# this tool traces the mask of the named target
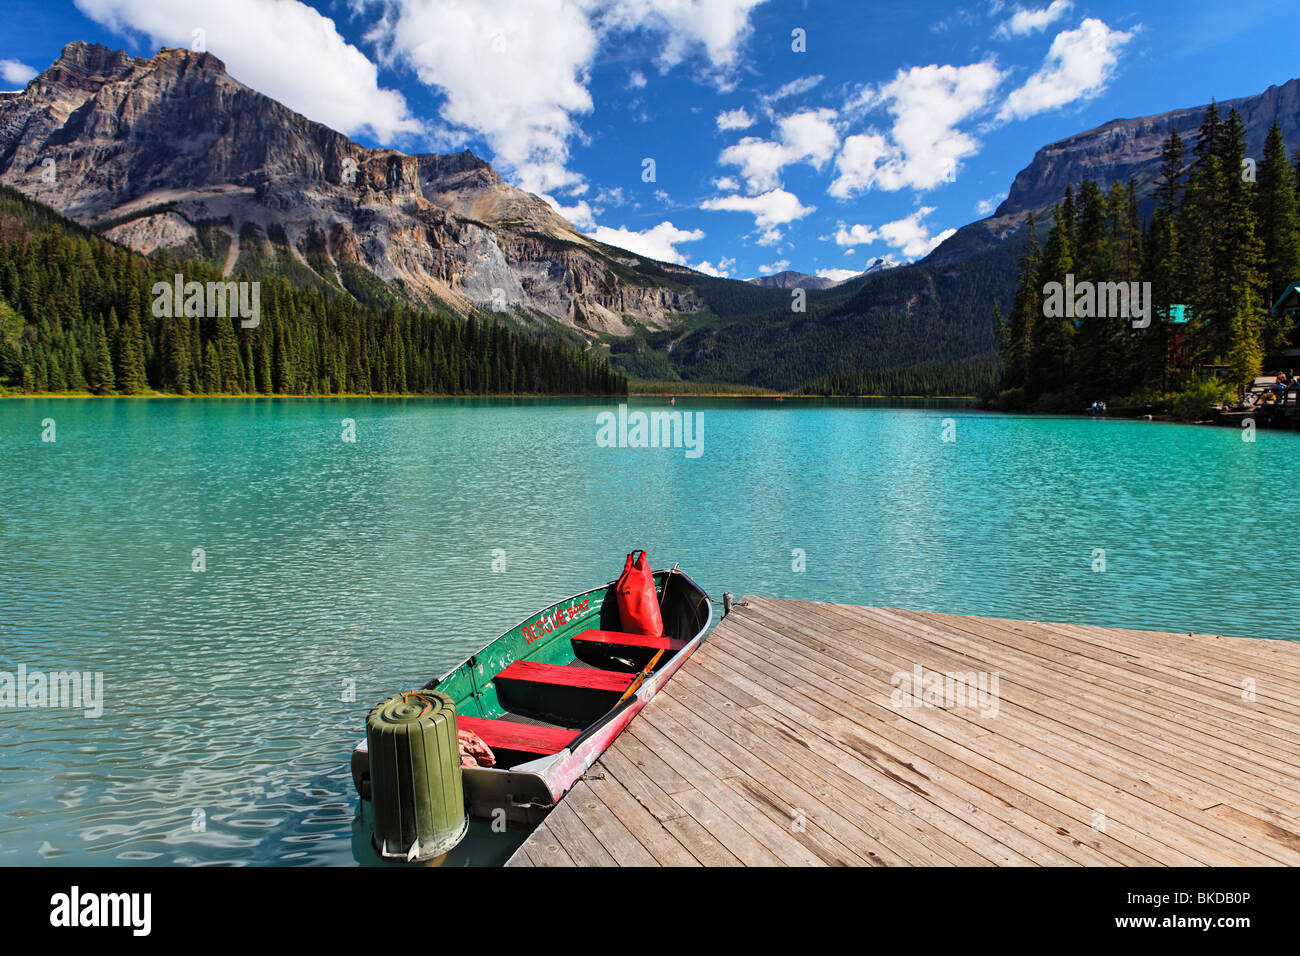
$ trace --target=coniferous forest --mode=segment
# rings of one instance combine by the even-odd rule
[[[626,378],[566,340],[546,338],[473,316],[464,320],[395,302],[363,303],[344,294],[296,285],[281,276],[261,280],[260,320],[255,328],[242,328],[238,318],[157,318],[153,312],[155,282],[172,282],[176,274],[201,283],[223,280],[218,270],[205,262],[145,257],[111,243],[7,187],[0,187],[0,393],[90,392],[97,395],[186,394],[625,394]]]
[[[1114,405],[1159,404],[1200,416],[1214,402],[1228,400],[1262,371],[1279,367],[1285,350],[1297,344],[1294,317],[1271,315],[1271,307],[1292,282],[1300,281],[1300,217],[1297,213],[1300,166],[1289,161],[1280,128],[1274,122],[1259,160],[1247,157],[1241,117],[1233,110],[1225,118],[1213,104],[1205,111],[1197,139],[1190,150],[1175,131],[1164,141],[1150,220],[1139,219],[1136,183],[1114,183],[1105,193],[1093,182],[1084,182],[1077,195],[1070,189],[1055,208],[1045,240],[1040,241],[1039,226],[1030,215],[1014,298],[1007,316],[996,314],[1003,370],[995,407],[1073,411],[1098,399]],[[1152,308],[1149,327],[1135,329],[1130,317],[1069,317],[1047,306],[1047,284],[1064,282],[1069,274],[1078,282],[1149,282]]]

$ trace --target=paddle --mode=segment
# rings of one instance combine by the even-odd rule
[[[655,653],[655,654],[647,665],[637,676],[617,702],[621,703],[633,695],[650,675],[665,652],[663,648]]]

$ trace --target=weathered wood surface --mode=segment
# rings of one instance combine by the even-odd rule
[[[1026,622],[746,597],[511,859],[508,865],[1300,865],[1300,643]],[[982,675],[996,699],[899,702],[895,677],[920,673]]]

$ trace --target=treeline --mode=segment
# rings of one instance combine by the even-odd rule
[[[549,341],[493,321],[420,311],[399,303],[364,304],[344,295],[301,286],[275,275],[260,283],[260,318],[255,328],[243,328],[238,318],[154,316],[154,284],[182,274],[186,282],[222,282],[220,272],[205,262],[146,258],[108,242],[6,188],[0,191],[0,388],[29,393],[85,391],[100,395],[136,395],[156,391],[184,394],[625,394],[628,382],[603,361],[563,341]]]
[[[914,396],[937,397],[981,396],[987,393],[991,386],[997,382],[1001,366],[995,355],[958,362],[931,362],[908,367],[833,373],[814,380],[801,389],[802,394],[840,396]]]
[[[998,401],[1002,405],[1071,406],[1080,402],[1190,389],[1210,370],[1221,373],[1223,386],[1246,384],[1291,343],[1294,320],[1270,315],[1270,307],[1293,281],[1300,280],[1300,156],[1290,162],[1280,128],[1275,120],[1258,163],[1247,161],[1244,126],[1235,109],[1224,119],[1213,103],[1205,112],[1191,156],[1175,130],[1164,142],[1153,213],[1145,224],[1139,217],[1136,183],[1115,183],[1104,193],[1094,182],[1083,183],[1077,196],[1069,189],[1054,210],[1051,227],[1042,243],[1032,214],[1026,226],[1027,241],[1019,266],[1015,296],[1006,318],[995,308],[1003,370]],[[1077,283],[1150,283],[1150,325],[1134,329],[1135,310],[1128,315],[1071,315],[1054,306],[1048,283],[1064,283],[1071,274]],[[1185,306],[1186,323],[1175,322],[1174,305]]]

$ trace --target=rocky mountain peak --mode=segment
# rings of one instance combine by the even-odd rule
[[[650,280],[640,283],[538,197],[511,186],[486,162],[468,150],[448,156],[366,148],[229,77],[222,61],[212,54],[165,47],[148,60],[92,43],[75,42],[23,92],[0,98],[0,180],[148,255],[162,249],[211,259],[227,272],[287,269],[350,292],[357,288],[357,267],[415,300],[461,308],[505,305],[595,330],[625,331],[629,321],[660,327],[700,306],[691,293]]]
[[[65,45],[60,55],[42,76],[53,82],[64,82],[78,79],[102,82],[125,75],[140,62],[121,50],[113,50],[101,44],[75,41]]]

